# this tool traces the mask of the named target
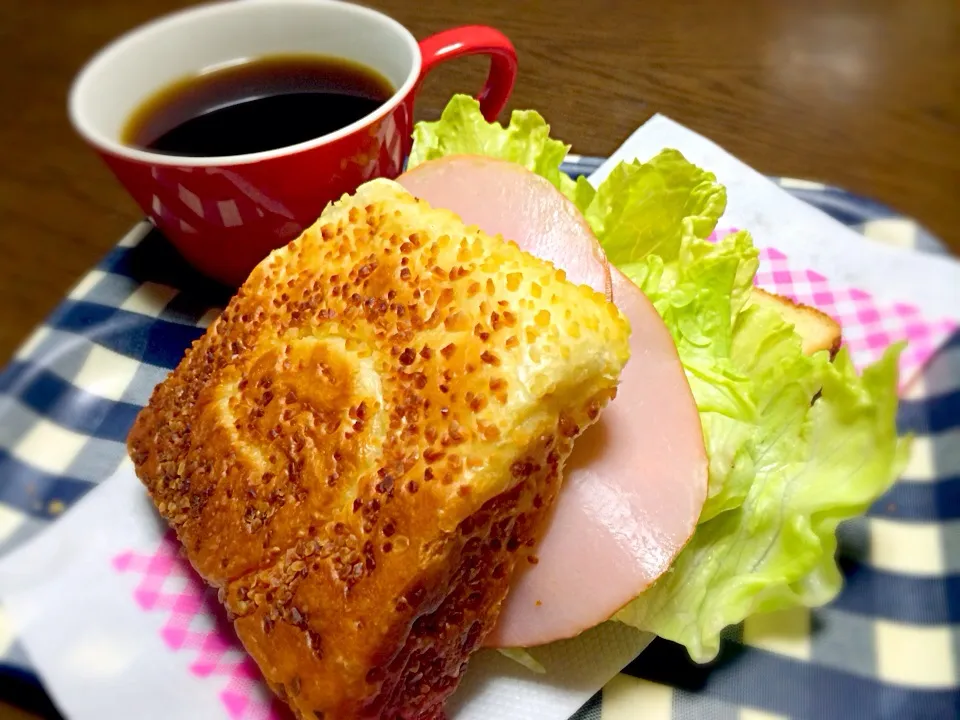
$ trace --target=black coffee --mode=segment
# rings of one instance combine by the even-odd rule
[[[161,90],[141,105],[129,119],[121,137],[125,144],[165,154],[185,156],[228,156],[271,150],[310,140],[345,127],[374,111],[393,95],[394,89],[388,81],[374,70],[346,60],[315,55],[278,55],[263,57],[185,78]]]

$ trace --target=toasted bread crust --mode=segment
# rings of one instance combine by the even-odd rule
[[[797,303],[788,298],[765,291],[759,288],[754,288],[749,302],[777,311],[785,321],[793,325],[801,339],[803,352],[807,354],[825,350],[833,357],[840,348],[842,340],[842,329],[834,319],[816,308]]]

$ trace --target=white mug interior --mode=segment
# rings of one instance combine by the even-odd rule
[[[259,161],[297,149],[320,145],[342,137],[392,111],[407,96],[417,82],[421,66],[420,48],[411,33],[396,21],[372,9],[336,0],[229,0],[188,9],[163,17],[133,30],[105,47],[83,68],[75,80],[69,96],[69,114],[76,129],[89,143],[104,151],[147,163],[196,166]],[[123,144],[120,136],[129,117],[152,95],[184,77],[260,56],[289,53],[314,53],[342,58],[368,66],[382,74],[396,90],[392,97],[368,116],[333,133],[294,146],[227,158],[189,158],[163,155]]]

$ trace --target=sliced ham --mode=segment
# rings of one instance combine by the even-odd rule
[[[521,248],[564,269],[572,282],[587,285],[611,298],[611,277],[605,253],[576,206],[545,179],[514,163],[480,156],[455,155],[427,162],[400,176],[397,181],[415,196],[425,199],[432,205],[452,210],[468,225],[476,225],[489,234],[498,234],[517,243]]]
[[[707,493],[707,462],[699,417],[671,336],[646,296],[616,268],[612,268],[614,300],[631,323],[631,357],[622,374],[616,399],[603,411],[598,422],[577,440],[546,532],[537,549],[538,564],[523,566],[515,577],[496,626],[485,643],[492,647],[527,647],[571,637],[607,619],[651,585],[666,570],[693,533]]]
[[[613,300],[632,324],[631,357],[623,372],[616,399],[602,413],[599,421],[579,438],[564,473],[564,481],[544,536],[535,551],[538,563],[525,565],[516,575],[496,627],[485,643],[492,647],[527,647],[571,637],[610,618],[663,574],[694,531],[707,492],[707,461],[698,413],[670,334],[646,296],[615,268],[609,268]],[[497,232],[564,269],[570,278],[597,287],[597,242],[582,218],[571,218],[566,198],[550,184],[519,166],[480,158],[455,157],[423,164],[399,180],[407,189],[433,205],[446,207],[487,232]]]

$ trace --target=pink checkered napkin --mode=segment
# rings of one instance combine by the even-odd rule
[[[134,573],[140,577],[133,595],[134,599],[142,611],[164,613],[168,616],[160,632],[163,641],[171,651],[186,653],[194,658],[188,669],[194,675],[217,683],[220,688],[219,697],[229,716],[235,720],[280,720],[290,715],[267,688],[257,667],[241,646],[216,596],[216,591],[204,584],[181,554],[179,545],[173,533],[168,533],[152,556],[128,551],[116,556],[113,561],[114,568],[120,573]]]
[[[759,254],[759,267],[754,283],[763,289],[789,298],[796,302],[815,307],[841,324],[844,345],[848,347],[855,366],[860,369],[880,359],[887,347],[904,339],[908,344],[900,358],[900,388],[904,389],[958,327],[957,322],[948,318],[930,319],[923,316],[918,307],[905,303],[883,303],[864,290],[835,286],[823,275],[813,270],[791,267],[785,254],[774,248],[763,248]],[[714,240],[736,230],[719,230],[708,239]]]
[[[957,328],[957,323],[949,318],[931,319],[925,318],[917,307],[906,303],[884,303],[877,300],[869,292],[854,288],[837,287],[817,271],[792,269],[785,254],[773,248],[764,248],[759,255],[760,265],[755,282],[761,288],[788,297],[796,302],[815,307],[830,316],[841,325],[844,344],[848,347],[855,366],[859,369],[878,360],[889,345],[904,340],[908,343],[900,359],[900,387],[904,388]]]

